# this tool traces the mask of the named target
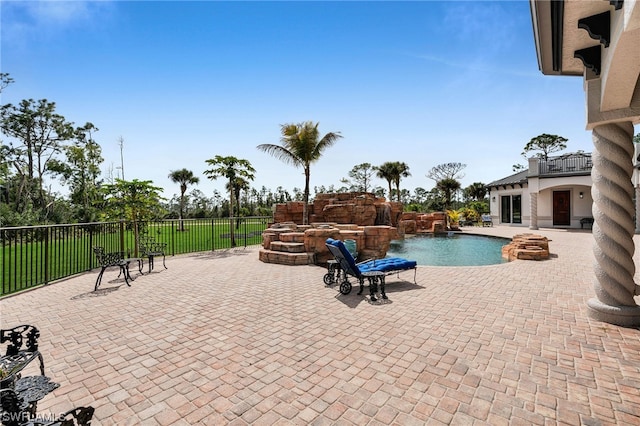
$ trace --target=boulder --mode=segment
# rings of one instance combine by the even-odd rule
[[[510,243],[502,247],[502,257],[510,261],[518,259],[527,260],[543,260],[549,258],[549,240],[545,237],[535,234],[526,233],[515,235]]]

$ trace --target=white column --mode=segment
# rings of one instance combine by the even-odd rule
[[[594,253],[596,261],[594,287],[596,298],[588,300],[589,316],[597,320],[624,326],[640,326],[640,308],[633,299],[638,289],[634,281],[635,267],[633,256],[635,248],[633,240],[635,207],[632,198],[634,189],[631,180],[633,169],[632,161],[633,149],[633,125],[629,122],[599,125],[593,129],[593,141],[594,145],[592,179]]]
[[[636,222],[635,232],[636,234],[640,234],[640,184],[637,184],[635,188],[635,224]]]
[[[537,199],[538,193],[533,192],[529,194],[530,198],[530,224],[529,229],[534,230],[538,230],[537,203]]]

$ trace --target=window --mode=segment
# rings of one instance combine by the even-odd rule
[[[511,196],[501,196],[501,222],[504,223],[511,223]]]
[[[522,212],[521,199],[521,195],[516,195],[512,196],[512,219],[513,223],[516,223],[521,224],[522,222]]]
[[[522,197],[519,193],[518,195],[511,195],[501,196],[501,223],[515,223],[519,224],[522,223]]]

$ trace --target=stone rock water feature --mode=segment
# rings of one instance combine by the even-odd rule
[[[391,240],[399,238],[397,228],[383,225],[375,226],[359,226],[351,224],[319,223],[308,226],[297,225],[291,222],[287,223],[276,224],[263,232],[263,247],[259,252],[259,259],[266,263],[272,263],[292,265],[304,265],[309,264],[326,265],[327,261],[334,258],[325,246],[326,238],[355,241],[357,251],[359,259],[383,258],[388,250]]]
[[[391,240],[404,238],[404,233],[437,232],[447,232],[446,214],[441,212],[428,214],[404,213],[402,203],[388,201],[383,197],[378,197],[371,193],[357,192],[334,194],[318,194],[308,207],[310,225],[300,225],[303,221],[304,202],[291,202],[274,205],[274,224],[263,232],[263,247],[259,253],[259,258],[262,262],[295,265],[312,264],[325,265],[328,260],[333,258],[325,245],[326,238],[345,240],[350,239],[355,241],[359,259],[384,258],[389,248]]]
[[[290,202],[276,205],[274,211],[274,224],[264,231],[262,248],[259,252],[259,259],[264,262],[291,265],[305,265],[309,264],[326,265],[327,261],[333,258],[325,244],[327,238],[355,241],[359,260],[385,257],[390,245],[391,240],[403,239],[405,234],[436,233],[445,233],[451,230],[444,212],[425,213],[405,212],[401,203],[387,201],[382,197],[378,197],[371,193],[357,192],[358,193],[318,194],[313,202],[308,206],[311,225],[301,225],[304,206],[302,202]],[[517,234],[510,244],[503,246],[502,256],[510,261],[517,259],[541,260],[549,257],[548,239],[539,235],[529,234]]]

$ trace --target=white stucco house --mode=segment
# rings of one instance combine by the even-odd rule
[[[579,152],[550,157],[546,160],[535,157],[529,159],[528,169],[488,184],[490,212],[494,223],[538,229],[539,227],[550,228],[591,228],[592,218],[591,176],[592,162],[591,154]]]

